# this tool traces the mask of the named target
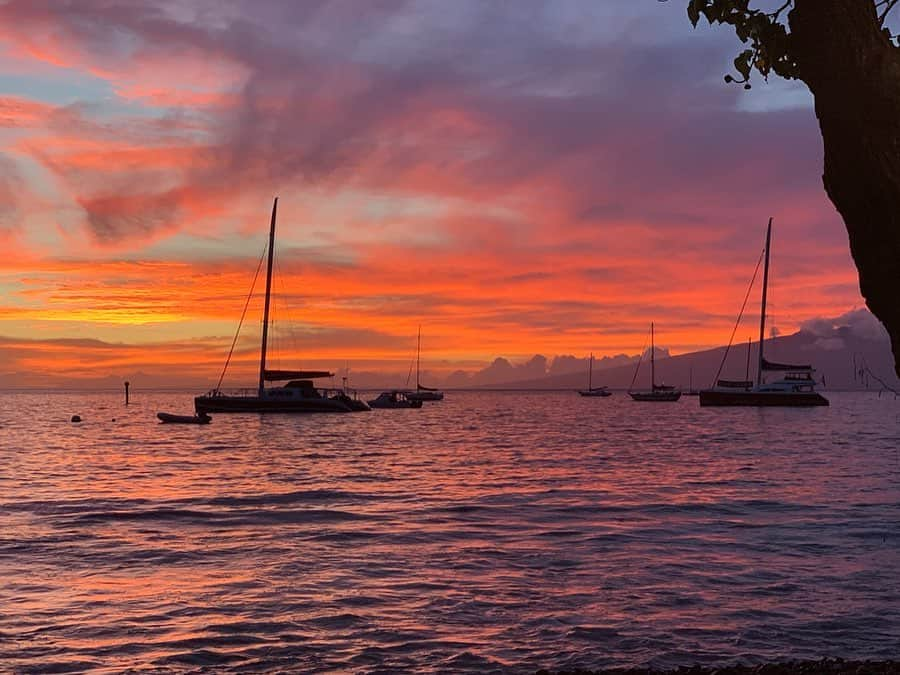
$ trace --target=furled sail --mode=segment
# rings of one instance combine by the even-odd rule
[[[333,373],[326,371],[305,371],[283,370],[264,370],[264,380],[270,382],[277,381],[313,379],[328,377],[334,377]]]
[[[749,380],[731,380],[719,379],[717,382],[717,386],[726,388],[743,389],[751,389],[754,383]]]
[[[776,363],[763,358],[761,361],[761,369],[764,371],[809,371],[813,370],[812,365],[796,365]]]

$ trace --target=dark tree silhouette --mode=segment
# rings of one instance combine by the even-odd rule
[[[749,87],[754,70],[766,78],[772,73],[785,78],[802,80],[813,94],[824,145],[824,187],[847,227],[852,255],[858,269],[861,292],[874,315],[880,319],[890,333],[896,371],[900,376],[900,43],[885,26],[886,17],[900,0],[788,0],[769,13],[749,6],[751,0],[689,0],[687,13],[695,27],[702,16],[710,23],[731,24],[740,40],[748,47],[734,59],[735,75],[725,75],[726,81]]]

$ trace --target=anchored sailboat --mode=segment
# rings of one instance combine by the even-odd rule
[[[770,217],[767,229],[764,253],[764,270],[761,303],[758,366],[755,384],[748,379],[744,381],[717,380],[715,387],[700,391],[700,406],[816,406],[829,405],[829,401],[814,389],[815,381],[813,377],[814,370],[811,365],[794,365],[769,362],[764,355],[764,340],[772,222]],[[784,373],[780,379],[768,383],[763,380],[765,372],[779,372]]]
[[[426,387],[420,383],[420,364],[421,342],[421,326],[419,326],[417,338],[416,365],[416,390],[406,392],[406,398],[412,401],[438,401],[443,400],[444,396],[443,392],[435,388]]]
[[[274,253],[276,216],[278,200],[276,196],[273,205],[269,236],[266,286],[262,330],[258,386],[255,391],[235,394],[224,394],[218,387],[194,399],[195,409],[198,414],[214,412],[282,412],[298,413],[319,412],[350,412],[370,409],[367,404],[351,395],[346,389],[333,390],[316,388],[312,381],[319,378],[333,377],[333,373],[322,371],[270,370],[266,368],[269,319]],[[288,381],[284,386],[266,387],[266,382]]]
[[[654,324],[651,322],[651,347],[650,351],[651,373],[651,390],[633,391],[629,390],[629,394],[635,401],[646,402],[671,402],[678,401],[681,395],[681,390],[677,387],[665,385],[657,385],[655,381],[655,355],[654,332]],[[640,366],[640,358],[635,373],[635,379]]]
[[[579,395],[586,397],[606,397],[611,395],[611,393],[606,386],[594,388],[592,385],[592,374],[593,354],[591,353],[589,361],[589,369],[588,388],[585,390],[579,390]]]

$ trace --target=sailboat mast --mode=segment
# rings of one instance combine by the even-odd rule
[[[420,358],[421,336],[421,324],[418,328],[417,341],[416,370],[416,389],[419,390],[420,388],[420,381],[419,372]]]
[[[748,347],[746,363],[745,381],[749,381],[749,372],[751,356],[751,352],[752,338],[748,336]]]
[[[274,254],[274,244],[276,215],[278,198],[276,197],[274,201],[271,217],[270,232],[268,250],[267,272],[263,322],[262,332],[260,365],[258,389],[258,395],[261,399],[264,394],[264,390],[268,332],[271,290]]]
[[[655,389],[655,357],[654,334],[654,325],[651,321],[651,389]]]
[[[771,234],[772,222],[772,218],[770,217],[768,224],[766,237],[764,270],[761,305],[760,329],[758,363],[757,386],[761,385],[762,381],[763,361],[764,361],[763,352],[766,313],[767,293]]]
[[[592,371],[593,355],[591,352],[589,362],[589,385],[588,390],[591,391],[592,389]]]

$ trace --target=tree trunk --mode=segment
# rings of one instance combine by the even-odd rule
[[[900,376],[900,49],[894,46],[879,26],[874,2],[870,0],[796,0],[789,17],[791,33],[790,49],[799,67],[800,77],[812,91],[824,144],[824,188],[843,219],[848,232],[851,252],[859,272],[860,289],[871,311],[886,326],[891,338],[896,370]]]

